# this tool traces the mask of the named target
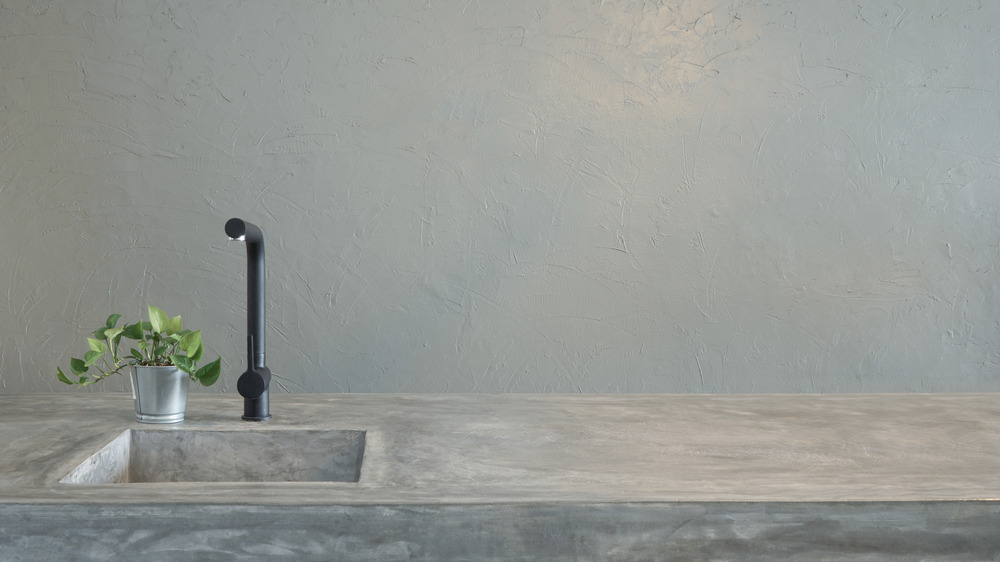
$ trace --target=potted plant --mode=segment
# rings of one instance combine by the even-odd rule
[[[75,380],[67,375],[57,366],[57,377],[61,382],[82,387],[95,383],[121,371],[131,366],[131,377],[137,420],[146,423],[173,423],[183,421],[189,380],[195,380],[208,387],[218,379],[221,368],[221,357],[199,368],[196,364],[203,359],[204,349],[200,331],[183,330],[181,316],[170,318],[159,308],[148,305],[148,320],[117,327],[121,314],[111,314],[103,325],[88,338],[89,349],[82,359],[72,358],[69,366]],[[127,339],[134,341],[127,354],[121,353]]]

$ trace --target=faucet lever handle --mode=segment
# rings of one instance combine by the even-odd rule
[[[255,399],[260,397],[269,387],[271,376],[271,372],[266,366],[260,367],[250,366],[247,371],[242,374],[238,380],[237,385],[237,389],[240,395],[246,398]]]
[[[254,359],[255,357],[255,352],[253,336],[252,334],[247,336],[247,361],[248,371],[252,369],[255,365]]]
[[[270,370],[264,365],[257,365],[255,361],[256,356],[253,335],[248,335],[247,339],[248,345],[247,369],[239,378],[237,384],[237,389],[240,395],[246,398],[254,399],[259,397],[268,389],[271,376]]]

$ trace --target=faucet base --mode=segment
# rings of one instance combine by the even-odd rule
[[[269,412],[269,405],[268,394],[264,393],[259,398],[244,398],[244,413],[241,420],[248,421],[267,421],[273,419]]]

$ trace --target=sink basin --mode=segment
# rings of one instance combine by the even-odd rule
[[[357,482],[360,476],[365,444],[365,432],[349,430],[278,430],[256,431],[162,430],[130,429],[125,431],[100,450],[89,457],[59,482],[71,484],[101,484],[179,482]]]

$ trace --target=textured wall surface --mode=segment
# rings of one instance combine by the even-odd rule
[[[61,390],[53,371],[85,350],[84,336],[114,310],[136,318],[149,302],[184,317],[224,359],[222,390],[232,390],[245,362],[245,256],[242,244],[227,242],[222,225],[234,215],[258,224],[265,233],[268,263],[268,364],[291,392],[815,392],[1000,390],[998,259],[1000,229],[1000,3],[959,0],[832,2],[823,0],[487,1],[0,1],[0,393]],[[125,377],[98,390],[123,390]]]

